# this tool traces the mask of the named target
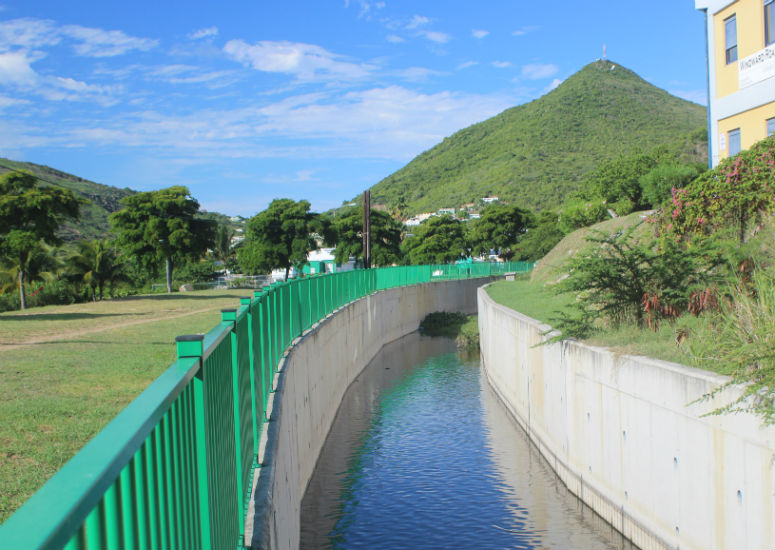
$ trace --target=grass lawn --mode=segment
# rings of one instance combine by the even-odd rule
[[[701,332],[702,319],[685,314],[674,323],[662,322],[657,332],[647,329],[640,329],[634,326],[624,326],[602,330],[584,341],[589,344],[608,347],[619,353],[646,356],[691,366],[691,358],[676,344],[676,330],[687,329],[690,334]],[[550,325],[556,314],[575,299],[571,294],[557,295],[539,281],[532,281],[524,278],[513,281],[499,281],[487,287],[487,292],[493,300],[528,316]],[[731,373],[718,369],[723,374]]]
[[[156,295],[93,303],[35,308],[25,312],[0,313],[0,463],[0,523],[6,519],[93,436],[176,359],[174,341],[176,335],[207,332],[220,322],[220,309],[238,307],[240,297],[252,295],[250,291],[228,290]]]

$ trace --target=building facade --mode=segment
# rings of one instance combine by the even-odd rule
[[[736,154],[769,135],[775,134],[775,0],[695,0],[695,7],[705,12],[708,74],[708,123],[709,163],[714,167],[723,159]]]

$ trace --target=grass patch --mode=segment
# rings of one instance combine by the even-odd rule
[[[514,281],[498,281],[486,287],[486,291],[494,301],[544,323],[551,324],[551,319],[573,302],[573,297],[568,294],[559,295],[548,290],[541,282],[529,280],[526,275]]]
[[[176,359],[174,341],[175,335],[207,332],[220,322],[219,309],[238,306],[240,297],[250,294],[231,291],[207,291],[174,295],[135,297],[131,299],[39,308],[0,315],[0,416],[3,420],[0,424],[0,523],[6,519],[97,433]]]
[[[475,351],[479,350],[480,344],[480,340],[478,322],[478,316],[474,315],[469,317],[463,325],[461,325],[456,341],[457,347],[468,351]]]
[[[664,320],[656,332],[631,325],[624,325],[602,329],[583,341],[591,345],[608,347],[617,353],[646,356],[687,365],[693,365],[691,357],[685,350],[685,345],[679,345],[683,334],[693,335],[702,333],[706,322],[705,318],[686,315],[671,323]],[[494,301],[542,322],[551,325],[558,312],[572,303],[575,298],[569,294],[558,295],[539,282],[522,279],[514,281],[499,281],[487,287],[487,292]],[[721,365],[711,367],[713,371],[723,374],[730,374],[729,369]]]

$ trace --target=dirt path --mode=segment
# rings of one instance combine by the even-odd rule
[[[0,343],[0,353],[9,350],[37,344],[54,342],[60,340],[73,338],[88,334],[92,334],[125,327],[174,319],[222,309],[221,305],[213,307],[205,308],[174,315],[129,321],[96,327],[67,332],[59,332],[43,338],[34,338],[18,342],[8,343]]]

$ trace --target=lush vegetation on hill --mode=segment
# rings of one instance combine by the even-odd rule
[[[675,153],[682,163],[706,162],[706,111],[704,107],[675,97],[645,81],[628,69],[610,62],[600,61],[588,65],[546,95],[530,103],[509,109],[490,119],[461,130],[417,157],[404,168],[382,180],[371,189],[372,201],[404,216],[470,203],[492,194],[507,202],[532,209],[554,208],[560,206],[568,196],[583,190],[586,175],[603,162],[638,151],[648,152],[660,145]]]
[[[120,200],[125,197],[135,192],[129,189],[122,189],[89,181],[84,179],[49,167],[27,162],[21,162],[0,158],[0,176],[10,171],[25,171],[33,174],[41,185],[60,187],[71,190],[77,197],[87,200],[88,204],[82,205],[79,220],[69,220],[62,224],[58,233],[63,240],[70,242],[82,239],[94,239],[103,238],[110,230],[108,215],[120,209]]]

